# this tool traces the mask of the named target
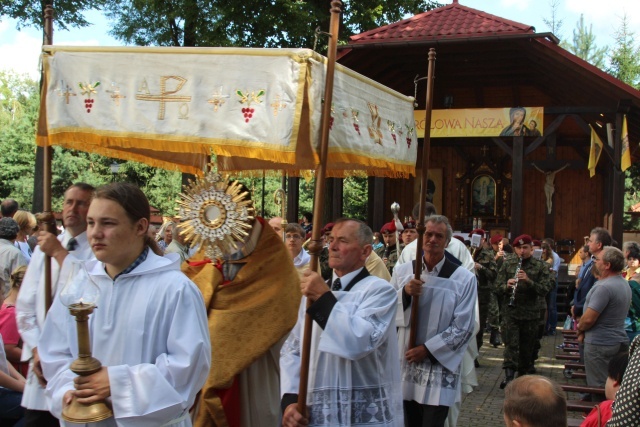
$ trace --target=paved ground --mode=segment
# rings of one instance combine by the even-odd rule
[[[502,407],[505,392],[498,387],[504,376],[501,366],[504,347],[493,348],[488,342],[489,334],[485,333],[485,341],[480,351],[479,361],[481,366],[476,369],[479,385],[474,392],[463,396],[462,407],[457,426],[462,427],[494,427],[504,426]],[[564,361],[554,359],[554,355],[563,351],[555,347],[563,343],[562,331],[558,328],[557,335],[544,337],[542,341],[541,355],[536,364],[538,374],[549,377],[561,384],[572,384],[585,385],[584,380],[573,379],[568,381],[563,375]],[[569,417],[578,418],[579,414],[569,412]],[[576,395],[570,394],[568,399],[578,399]]]

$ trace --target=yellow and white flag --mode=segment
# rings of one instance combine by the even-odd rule
[[[595,171],[597,164],[603,149],[603,142],[597,134],[591,125],[589,125],[591,129],[590,156],[589,157],[588,168],[590,172],[590,177],[594,176],[596,172]]]
[[[626,171],[631,165],[631,156],[629,140],[629,136],[627,124],[627,120],[626,115],[624,115],[622,125],[622,134],[621,132],[622,140],[621,165],[621,170]]]

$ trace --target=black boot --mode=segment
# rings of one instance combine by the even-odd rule
[[[515,373],[514,370],[510,368],[506,368],[505,371],[505,379],[501,382],[500,387],[500,389],[504,389],[510,381],[511,382],[514,378]]]
[[[499,330],[496,328],[492,328],[490,336],[490,344],[492,344],[494,348],[496,348],[502,344]]]

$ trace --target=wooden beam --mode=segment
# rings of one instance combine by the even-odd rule
[[[600,106],[557,106],[553,107],[544,107],[544,114],[590,114],[588,113],[597,114],[615,114],[616,111],[610,107]]]
[[[333,221],[343,216],[343,202],[344,204],[343,195],[343,190],[344,178],[333,178],[331,179],[333,186],[333,199],[331,216],[331,220]]]
[[[543,160],[539,161],[525,162],[525,169],[530,169],[534,168],[533,164],[543,170],[556,170],[568,164],[569,164],[568,169],[578,170],[587,168],[587,160],[559,160],[556,159],[552,160]]]
[[[624,198],[625,188],[625,173],[621,171],[622,136],[620,131],[616,131],[614,141],[614,167],[612,171],[612,182],[613,186],[612,190],[613,196],[611,230],[612,238],[616,240],[621,248],[624,230],[623,225]],[[617,113],[615,125],[617,130],[622,128],[623,113]]]
[[[492,137],[491,139],[494,143],[496,145],[500,148],[511,157],[513,158],[513,150],[500,138],[496,137]]]
[[[571,116],[587,135],[591,135],[591,128],[587,122],[580,116],[575,114],[571,114]],[[606,137],[603,140],[603,150],[608,156],[611,163],[615,165],[615,156],[611,148],[606,141]]]
[[[300,178],[296,177],[287,177],[287,222],[292,223],[294,222],[297,223],[300,217],[299,214],[299,182]]]
[[[523,194],[523,178],[524,138],[520,136],[513,138],[512,171],[512,188],[511,211],[511,225],[510,230],[512,238],[519,236],[522,232],[523,222],[523,216],[524,208],[523,203],[524,199]]]
[[[373,230],[377,230],[381,229],[385,222],[385,210],[384,205],[385,199],[384,178],[376,177],[370,177],[368,180],[368,223],[372,228]]]
[[[564,113],[555,119],[550,125],[544,128],[545,135],[540,137],[536,138],[533,143],[529,145],[525,151],[525,156],[528,155],[534,151],[546,140],[548,136],[555,133],[567,116]]]

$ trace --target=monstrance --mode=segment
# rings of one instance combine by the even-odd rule
[[[238,250],[239,244],[245,241],[254,220],[254,210],[249,191],[239,181],[230,181],[228,176],[223,177],[215,171],[210,171],[203,177],[189,183],[180,195],[179,205],[180,233],[185,236],[186,241],[203,248],[205,252],[205,256],[211,259],[219,259]]]

